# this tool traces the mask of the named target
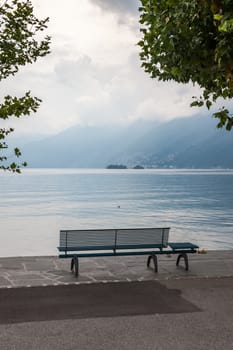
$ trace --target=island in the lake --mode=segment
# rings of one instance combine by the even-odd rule
[[[111,164],[107,166],[106,169],[127,169],[127,166],[120,164]]]
[[[121,164],[111,164],[107,166],[106,169],[127,169],[129,168],[125,165]],[[140,165],[137,165],[132,168],[134,169],[144,169],[144,167]]]
[[[140,165],[137,165],[132,168],[134,169],[144,169],[144,167]]]

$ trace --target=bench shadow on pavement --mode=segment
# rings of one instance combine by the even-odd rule
[[[145,281],[139,282],[102,283],[81,285],[70,285],[43,287],[0,289],[0,324],[4,324],[52,320],[109,317],[178,313],[186,313],[202,311],[193,304],[183,298],[179,289],[170,289],[156,281]]]

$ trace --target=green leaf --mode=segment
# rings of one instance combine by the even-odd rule
[[[142,6],[140,12],[141,34],[142,36],[139,43],[140,49],[140,58],[142,62],[142,66],[146,73],[160,81],[167,81],[172,80],[178,83],[186,83],[191,82],[198,85],[202,90],[202,97],[191,103],[191,107],[200,107],[204,106],[208,109],[221,98],[233,99],[233,10],[232,1],[228,0],[220,1],[194,0],[190,1],[186,0],[142,0]],[[229,114],[222,111],[216,113],[215,117],[219,119],[218,127],[226,127],[228,131],[233,127],[229,121]]]
[[[210,108],[212,104],[213,103],[209,100],[206,101],[206,106],[209,110]]]
[[[38,58],[43,57],[50,52],[50,46],[51,38],[48,36],[43,37],[41,33],[47,28],[48,18],[40,20],[34,14],[32,2],[28,0],[7,0],[1,2],[0,9],[0,81],[16,74],[22,66],[35,62]],[[21,97],[6,95],[0,105],[0,120],[7,120],[13,117],[19,118],[23,116],[28,116],[36,112],[40,105],[41,101],[38,97],[33,97],[29,91]],[[14,161],[8,162],[8,156],[1,154],[0,161],[0,169],[17,173],[20,173],[20,167],[28,165],[25,162],[20,165]],[[8,135],[14,131],[14,128],[0,128],[0,151],[4,150],[8,148],[6,141]],[[10,159],[22,156],[18,147],[10,151]]]
[[[214,14],[214,19],[218,21],[221,21],[222,19],[222,15],[218,13],[216,14]]]

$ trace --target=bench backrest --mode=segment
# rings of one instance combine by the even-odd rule
[[[114,249],[115,245],[115,230],[114,229],[104,230],[60,230],[60,247],[67,248],[67,247],[71,250],[77,248],[80,250],[107,249]]]
[[[142,228],[138,229],[114,229],[92,230],[60,230],[60,243],[59,250],[68,251],[83,250],[106,250],[151,248],[160,248],[167,247],[168,243],[169,233],[170,228]]]

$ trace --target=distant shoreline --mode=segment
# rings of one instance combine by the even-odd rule
[[[0,172],[0,176],[4,177],[8,176],[15,177],[21,177],[24,175],[35,175],[42,174],[46,175],[63,174],[106,174],[115,171],[120,174],[127,173],[136,172],[142,174],[148,173],[161,174],[226,174],[233,175],[233,168],[146,168],[138,170],[134,168],[118,169],[94,168],[40,168],[29,167],[22,169],[21,174],[15,174],[8,172]]]

